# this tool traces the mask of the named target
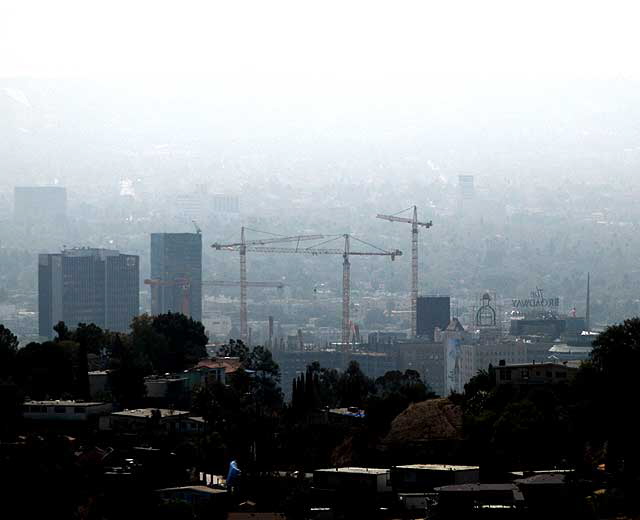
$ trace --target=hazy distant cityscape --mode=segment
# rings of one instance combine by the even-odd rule
[[[297,2],[164,5],[144,2],[98,6],[64,0],[47,6],[28,1],[0,12],[0,213],[0,517],[111,520],[151,518],[162,520],[522,519],[640,519],[640,452],[635,433],[636,372],[640,359],[640,125],[640,77],[634,67],[637,14],[615,6],[430,4],[380,7],[357,1],[307,9]]]

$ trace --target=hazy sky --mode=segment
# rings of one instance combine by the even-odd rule
[[[563,80],[587,77],[639,77],[637,51],[640,47],[640,31],[636,31],[640,12],[637,2],[534,1],[434,1],[404,2],[340,1],[336,2],[274,1],[182,1],[0,0],[0,77],[20,76],[106,78],[112,81],[161,84],[168,88],[201,78],[232,94],[258,91],[261,96],[410,95],[431,90],[461,88],[471,79],[531,81]]]
[[[106,157],[172,143],[177,150],[210,157],[193,171],[212,171],[214,161],[237,171],[297,172],[311,165],[331,171],[370,172],[369,162],[395,164],[396,170],[424,172],[431,160],[441,171],[530,175],[534,172],[607,172],[615,168],[635,173],[640,162],[639,98],[637,94],[640,2],[438,0],[434,1],[261,1],[63,0],[0,0],[0,77],[73,78],[90,81],[18,83],[0,89],[5,95],[7,152],[21,160],[8,169],[20,177],[59,164],[61,179],[71,168],[68,158],[82,150],[95,171],[111,171]],[[32,100],[33,113],[23,107],[22,98]],[[167,160],[161,166],[172,172],[175,165]]]

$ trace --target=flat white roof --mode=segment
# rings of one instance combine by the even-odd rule
[[[389,473],[390,469],[374,468],[350,467],[343,467],[339,468],[327,468],[315,470],[315,471],[320,472],[333,472],[355,474],[369,474],[380,475],[384,474]]]
[[[228,492],[222,489],[212,488],[202,485],[195,485],[191,486],[187,486],[167,488],[159,489],[155,492],[172,492],[189,491],[202,493],[213,494],[224,494]]]
[[[126,410],[118,412],[113,412],[112,415],[129,417],[150,418],[152,415],[153,410],[157,410],[154,408],[147,408],[143,409],[138,409]],[[158,409],[161,415],[161,418],[175,416],[182,416],[189,415],[189,411],[176,410],[164,409]]]
[[[442,464],[412,464],[410,465],[395,466],[396,468],[403,469],[432,470],[443,471],[456,471],[475,470],[479,470],[479,466],[450,465]]]
[[[67,400],[43,400],[37,401],[31,400],[33,401],[24,401],[23,405],[48,406],[97,406],[109,404],[104,402],[90,402]]]

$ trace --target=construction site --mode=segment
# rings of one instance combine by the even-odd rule
[[[416,338],[416,306],[419,282],[418,255],[418,232],[420,227],[429,228],[433,223],[418,221],[417,206],[394,215],[377,214],[377,218],[389,221],[411,224],[411,277],[408,301],[388,310],[386,303],[381,309],[375,294],[353,299],[351,284],[351,266],[353,257],[386,257],[392,261],[404,254],[400,249],[388,250],[348,233],[337,235],[314,234],[282,235],[241,227],[239,241],[228,243],[216,242],[210,245],[214,252],[237,252],[239,259],[239,278],[235,280],[207,280],[202,274],[202,261],[193,262],[194,253],[183,246],[172,250],[157,251],[153,242],[166,237],[167,241],[188,237],[195,245],[196,256],[201,247],[201,230],[194,221],[196,231],[192,234],[152,234],[152,266],[163,265],[143,282],[151,288],[151,310],[154,314],[171,310],[202,320],[206,327],[208,319],[218,318],[217,322],[231,324],[229,330],[223,332],[219,326],[211,336],[235,336],[249,346],[257,342],[275,350],[311,346],[336,347],[343,351],[356,350],[362,342],[363,319],[368,311],[378,309],[392,319],[402,317],[400,326],[408,324],[408,330],[385,331],[403,333],[410,338]],[[285,282],[249,279],[247,262],[248,253],[270,255],[342,256],[342,279],[341,296],[323,289],[324,283],[315,288],[311,299],[297,300],[287,294]],[[282,308],[299,309],[306,306],[320,308],[330,315],[335,314],[336,307],[341,309],[339,326],[328,323],[318,326],[318,319],[294,323],[282,323]],[[268,314],[268,305],[261,305],[254,316],[250,314],[249,289],[278,289],[267,299],[275,311]],[[208,288],[232,288],[239,287],[236,313],[232,312],[236,306],[235,299],[202,294]],[[407,211],[412,211],[411,219],[398,215]],[[205,311],[201,311],[203,298]]]

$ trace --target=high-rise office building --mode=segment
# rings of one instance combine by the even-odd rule
[[[433,342],[435,328],[437,327],[443,330],[447,327],[450,321],[450,298],[447,296],[430,296],[426,297],[418,297],[417,302],[417,336],[426,338]]]
[[[67,202],[67,195],[65,187],[55,186],[30,186],[26,187],[14,187],[14,217],[17,222],[45,223],[58,224],[62,223],[66,220]]]
[[[154,315],[169,312],[185,312],[198,321],[202,321],[202,235],[198,233],[152,233],[151,238],[151,279],[157,284],[151,286],[152,296],[151,311]]]
[[[139,256],[122,254],[115,250],[84,248],[64,250],[60,253],[40,254],[38,271],[39,289],[39,335],[50,338],[53,334],[53,326],[61,320],[70,328],[74,328],[80,323],[93,323],[110,331],[126,332],[133,318],[139,314]]]

